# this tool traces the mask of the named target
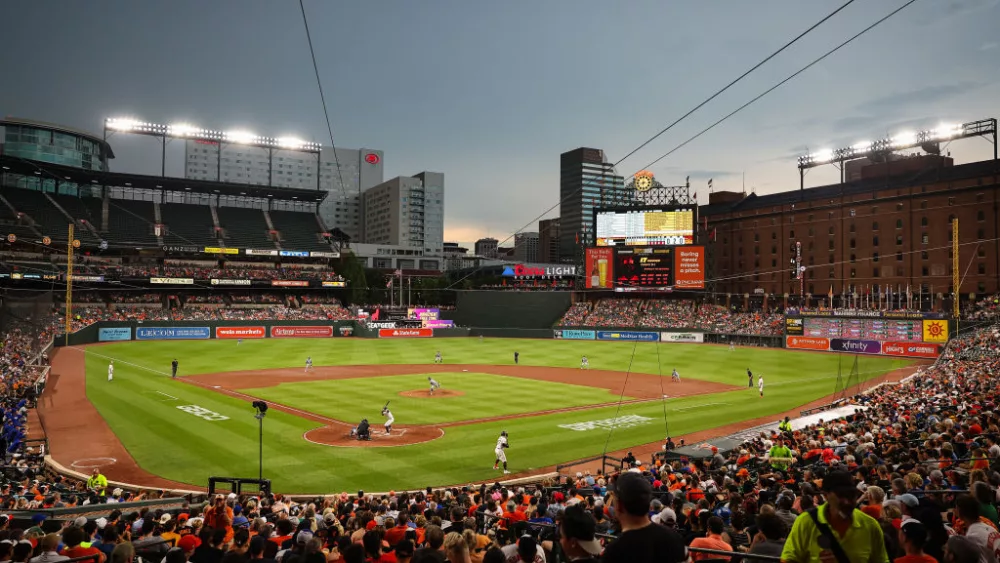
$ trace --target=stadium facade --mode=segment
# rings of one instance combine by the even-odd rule
[[[266,186],[306,189],[320,189],[328,194],[319,207],[319,215],[326,224],[338,228],[355,241],[363,240],[362,195],[364,191],[383,182],[384,154],[382,150],[337,148],[325,147],[317,154],[189,139],[185,146],[185,177],[191,179]]]

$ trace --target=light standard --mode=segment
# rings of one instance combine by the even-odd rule
[[[255,417],[259,422],[259,480],[263,481],[262,470],[262,454],[263,432],[263,421],[268,409],[267,403],[263,401],[257,400],[252,403],[252,406],[256,409],[257,413]]]
[[[799,307],[804,307],[803,301],[804,295],[804,276],[805,268],[802,264],[802,251],[801,253],[802,244],[798,240],[795,244],[795,258],[790,259],[790,263],[794,268],[795,277],[799,280],[800,287],[799,300]]]

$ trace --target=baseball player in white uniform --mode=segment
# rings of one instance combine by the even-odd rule
[[[589,361],[587,357],[585,356],[584,355],[581,359],[581,369],[589,369]]]
[[[764,393],[764,383],[763,378],[761,373],[758,378],[758,385],[760,397],[762,398]]]
[[[388,407],[384,407],[381,414],[387,418],[386,422],[384,423],[384,427],[387,435],[391,434],[391,427],[394,422],[394,418],[391,412]]]
[[[440,351],[437,351],[434,359],[434,363],[438,364],[443,363],[443,360],[442,355]]]
[[[433,395],[435,391],[441,387],[440,383],[431,377],[428,377],[429,385],[430,385],[429,394]]]
[[[675,367],[672,372],[672,381],[676,382],[680,382],[681,381],[680,376],[678,372]]]
[[[108,370],[108,382],[110,382],[113,380],[114,368],[113,360],[109,363]]]
[[[502,431],[497,441],[495,449],[495,456],[496,458],[494,466],[494,470],[498,469],[500,464],[503,463],[503,474],[509,474],[510,472],[507,468],[507,461],[505,453],[505,449],[509,447],[509,445],[506,431]]]
[[[309,372],[312,368],[313,367],[313,363],[311,357],[312,356],[308,357],[307,358],[305,364],[305,372]]]

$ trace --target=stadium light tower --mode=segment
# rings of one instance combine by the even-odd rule
[[[206,129],[187,123],[165,124],[152,123],[132,118],[106,118],[104,125],[104,138],[106,142],[110,134],[125,133],[158,137],[161,141],[161,176],[165,176],[166,143],[172,139],[180,139],[202,141],[217,144],[217,180],[221,182],[221,157],[224,144],[235,144],[268,149],[268,185],[273,184],[273,158],[274,150],[286,150],[316,154],[317,167],[317,189],[320,189],[321,144],[303,140],[293,136],[273,137],[261,136],[247,130],[235,130],[227,131]]]
[[[845,162],[866,158],[874,160],[884,159],[892,152],[918,147],[931,154],[940,154],[940,143],[974,137],[991,137],[994,150],[993,159],[998,160],[997,133],[997,119],[993,118],[965,123],[960,125],[950,124],[942,124],[933,129],[922,130],[917,132],[907,131],[900,132],[892,136],[870,141],[858,142],[851,146],[834,150],[826,149],[798,157],[798,166],[800,173],[800,190],[804,188],[804,177],[807,169],[828,164],[837,164],[841,172],[841,183],[845,182]]]

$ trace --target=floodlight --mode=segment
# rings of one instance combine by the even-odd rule
[[[855,144],[851,147],[854,151],[859,152],[866,152],[870,149],[872,145],[872,141],[863,141]]]
[[[303,140],[292,137],[280,137],[275,139],[275,143],[280,147],[285,148],[295,148],[303,146],[307,143]]]
[[[106,127],[117,130],[124,131],[128,131],[133,129],[140,123],[136,120],[127,118],[110,118],[106,120]]]
[[[192,125],[184,123],[180,123],[176,124],[173,124],[168,127],[169,134],[176,136],[183,137],[191,135],[196,135],[201,132],[200,129]]]
[[[911,131],[905,131],[897,134],[891,138],[891,145],[895,148],[905,147],[914,145],[917,141],[917,135]]]
[[[253,142],[258,137],[253,133],[248,131],[239,130],[235,131],[228,131],[223,134],[226,140],[233,143],[246,144]]]
[[[833,151],[830,149],[824,149],[810,155],[812,162],[822,163],[830,162],[833,158]]]
[[[961,126],[953,124],[942,124],[934,130],[934,137],[938,139],[947,139],[960,134],[962,129]]]

